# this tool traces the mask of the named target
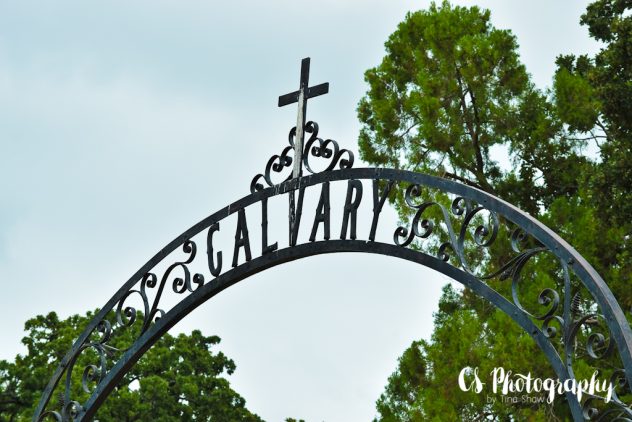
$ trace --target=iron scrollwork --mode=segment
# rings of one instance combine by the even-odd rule
[[[368,179],[374,182],[373,219],[368,240],[334,239],[291,245],[253,259],[224,273],[210,264],[211,282],[193,269],[198,250],[193,237],[208,229],[210,234],[218,229],[221,220],[259,202],[291,191],[296,185],[287,183],[279,189],[264,189],[263,183],[273,186],[272,173],[281,173],[291,165],[294,131],[290,131],[288,147],[268,161],[265,173],[256,176],[251,185],[253,193],[201,221],[175,239],[139,270],[96,316],[64,359],[46,390],[34,420],[85,420],[93,417],[101,402],[94,402],[99,394],[107,395],[114,389],[117,382],[150,345],[188,312],[174,312],[165,298],[182,298],[176,307],[189,298],[192,309],[228,286],[251,274],[281,263],[307,256],[344,250],[384,254],[412,260],[415,251],[424,252],[445,273],[460,281],[475,280],[480,291],[493,291],[495,299],[486,298],[496,306],[502,301],[516,313],[522,327],[529,326],[528,333],[547,343],[542,349],[553,366],[574,379],[575,361],[581,360],[604,367],[604,373],[616,388],[608,405],[604,406],[603,398],[588,394],[582,403],[571,405],[574,417],[588,417],[592,420],[631,420],[632,414],[628,405],[630,354],[621,339],[629,328],[614,320],[618,312],[616,302],[597,298],[608,288],[596,272],[583,276],[577,269],[585,268],[571,262],[561,251],[579,259],[579,255],[558,237],[533,229],[539,223],[527,215],[510,208],[493,197],[473,188],[425,175],[391,169],[353,169],[353,155],[333,141],[318,138],[318,124],[307,122],[305,130],[309,135],[303,156],[303,166],[310,175],[300,181],[301,188],[330,182]],[[378,195],[378,181],[385,181],[389,187],[397,182],[406,183],[405,200],[412,213],[411,223],[395,228],[392,241],[385,243],[375,240],[375,229],[381,206],[388,194]],[[552,273],[543,288],[520,289],[532,282],[532,266],[549,261]],[[62,393],[54,410],[49,408],[51,395],[60,389]],[[315,159],[326,160],[321,171],[315,171]],[[500,241],[505,242],[502,256],[494,256]],[[422,195],[433,190],[442,194],[423,200]],[[503,287],[504,295],[488,287],[494,283]],[[131,332],[132,344],[124,343],[130,338],[121,334]],[[429,262],[425,257],[416,262]],[[618,357],[626,370],[620,368]]]
[[[597,304],[585,305],[577,285],[574,296],[568,264],[556,257],[552,260],[557,263],[557,269],[554,273],[559,279],[550,287],[543,288],[532,302],[543,308],[539,313],[522,304],[519,287],[525,283],[525,269],[529,263],[546,254],[554,256],[551,250],[533,239],[522,227],[510,228],[509,243],[513,256],[494,270],[485,274],[476,274],[476,270],[486,265],[475,265],[468,261],[465,240],[468,233],[472,233],[474,247],[488,251],[499,235],[501,220],[497,213],[458,195],[452,202],[450,209],[431,197],[423,202],[415,201],[423,194],[419,184],[409,184],[405,191],[404,200],[412,214],[408,224],[397,227],[393,234],[393,242],[400,247],[411,247],[430,252],[429,247],[424,245],[433,235],[437,235],[431,245],[438,245],[435,254],[436,258],[449,263],[454,255],[452,265],[483,280],[490,280],[497,278],[500,282],[511,279],[511,300],[517,309],[533,320],[539,321],[542,334],[552,342],[557,340],[564,351],[564,360],[571,377],[575,377],[572,364],[577,357],[587,357],[595,366],[600,361],[607,368],[611,365],[608,361],[616,351],[615,343],[602,315],[596,311]],[[588,393],[582,405],[582,412],[585,419],[599,421],[614,420],[632,422],[632,408],[621,400],[617,390],[630,394],[630,388],[627,382],[625,370],[615,367],[610,369],[609,385],[613,386],[610,398]],[[475,220],[477,216],[487,215],[487,221]],[[432,217],[428,217],[432,208],[439,210]],[[459,221],[460,229],[455,229],[454,221]],[[531,243],[531,247],[523,249],[522,245]],[[569,295],[568,300],[562,302],[563,295]],[[442,231],[436,230],[439,225],[443,227]],[[595,405],[599,401],[602,409]],[[584,338],[579,340],[580,332]]]
[[[159,304],[165,293],[164,288],[171,282],[171,290],[176,294],[192,293],[205,284],[204,276],[199,273],[191,274],[189,267],[197,255],[197,247],[195,242],[191,240],[185,240],[182,245],[182,250],[186,257],[169,265],[163,273],[159,283],[155,272],[149,271],[142,276],[139,288],[132,288],[125,292],[117,303],[114,312],[114,327],[108,318],[100,320],[86,342],[79,347],[67,366],[63,395],[60,396],[60,411],[46,411],[37,420],[41,421],[52,419],[61,422],[72,421],[81,416],[85,409],[79,401],[72,398],[73,392],[73,371],[85,352],[90,350],[96,353],[97,362],[88,364],[83,367],[81,378],[81,390],[90,395],[96,390],[90,385],[98,385],[109,372],[108,362],[116,355],[125,352],[128,348],[117,348],[109,344],[116,334],[121,334],[126,330],[133,330],[139,316],[143,322],[134,333],[133,343],[141,335],[148,330],[152,323],[157,321],[166,314]],[[134,296],[139,297],[142,302],[143,311],[139,312],[135,306],[125,304]],[[156,292],[151,301],[150,296],[151,290]],[[92,342],[90,337],[96,337]]]
[[[458,261],[458,266],[470,274],[475,274],[467,260],[465,253],[465,242],[469,226],[475,219],[475,217],[485,211],[489,212],[489,225],[480,224],[475,227],[473,239],[478,247],[487,248],[494,242],[498,234],[499,224],[498,215],[494,212],[490,212],[481,206],[476,206],[471,202],[462,197],[457,197],[453,200],[450,208],[453,215],[459,217],[463,216],[463,221],[457,236],[453,226],[450,214],[444,205],[436,201],[428,201],[417,204],[414,199],[421,195],[421,187],[417,184],[411,184],[405,191],[405,202],[415,213],[411,220],[410,227],[401,226],[396,229],[393,236],[394,244],[401,246],[409,246],[416,238],[427,239],[432,235],[437,225],[430,219],[424,217],[424,213],[432,207],[436,208],[440,211],[442,218],[441,222],[447,231],[448,240],[440,243],[437,254],[437,258],[445,262],[449,261],[451,257],[449,250],[453,251]]]
[[[318,137],[319,131],[319,125],[313,121],[308,121],[305,125],[304,131],[310,134],[309,138],[305,144],[304,148],[305,154],[302,154],[302,164],[307,171],[311,174],[333,171],[337,165],[341,169],[348,169],[353,167],[354,161],[354,155],[352,151],[340,147],[337,141],[330,139],[324,140]],[[264,172],[256,175],[251,182],[250,187],[251,194],[264,189],[264,181],[269,188],[292,178],[291,171],[282,181],[276,182],[273,179],[273,173],[281,173],[286,169],[291,168],[294,158],[296,127],[293,127],[288,134],[288,140],[289,146],[286,146],[279,155],[274,155],[268,160]],[[328,160],[325,168],[321,170],[316,170],[311,166],[315,163],[310,162],[310,157]]]
[[[196,256],[197,252],[197,245],[191,240],[186,240],[182,246],[183,252],[188,255],[186,259],[182,261],[178,261],[170,265],[163,274],[159,284],[156,274],[152,272],[148,272],[144,274],[140,283],[140,290],[136,289],[129,290],[118,302],[115,314],[117,322],[120,326],[129,327],[135,323],[138,313],[136,307],[124,305],[128,298],[133,295],[137,295],[141,298],[144,310],[142,313],[143,321],[141,330],[141,334],[145,332],[149,327],[152,321],[156,321],[162,317],[165,313],[159,306],[166,285],[170,278],[176,270],[180,269],[184,275],[180,277],[174,277],[172,281],[172,291],[177,294],[182,294],[186,292],[193,292],[204,284],[204,276],[199,273],[194,274],[192,278],[188,265],[192,263]],[[151,306],[149,305],[150,301],[148,293],[149,289],[155,289],[158,287]]]

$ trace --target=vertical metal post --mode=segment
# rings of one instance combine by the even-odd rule
[[[295,146],[294,163],[292,177],[295,178],[301,177],[302,167],[302,161],[304,138],[304,132],[306,116],[306,91],[308,88],[309,76],[310,58],[303,58],[301,65],[301,70],[300,85],[298,93],[298,108],[296,129]]]
[[[301,64],[301,69],[300,84],[298,92],[298,108],[296,128],[296,133],[294,141],[294,157],[292,177],[294,179],[301,177],[303,156],[304,133],[306,114],[306,101],[305,94],[308,87],[309,79],[310,58],[303,58]],[[289,244],[292,244],[292,234],[294,230],[295,218],[295,191],[290,191],[289,196]]]
[[[280,107],[297,102],[298,106],[297,120],[294,141],[294,152],[292,178],[297,179],[301,177],[304,148],[304,137],[306,118],[306,113],[307,99],[328,93],[329,85],[327,82],[313,87],[309,87],[309,78],[310,58],[303,58],[301,64],[301,70],[299,90],[280,96],[278,104]],[[290,245],[292,242],[292,236],[295,219],[295,199],[294,190],[289,193],[289,233]]]

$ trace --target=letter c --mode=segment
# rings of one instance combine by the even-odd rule
[[[465,367],[459,372],[458,382],[459,386],[462,391],[470,391],[473,389],[477,394],[481,392],[483,388],[483,384],[478,376],[478,367],[472,371],[471,367]],[[474,373],[474,380],[468,387],[465,383],[465,374],[471,371]]]

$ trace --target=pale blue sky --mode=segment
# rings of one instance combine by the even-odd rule
[[[248,193],[250,180],[285,143],[287,131],[295,122],[295,108],[276,108],[277,96],[297,88],[301,57],[312,57],[311,82],[330,82],[330,94],[310,102],[309,117],[320,122],[322,133],[355,150],[358,127],[354,108],[366,89],[362,73],[382,59],[384,41],[408,11],[428,6],[428,2],[391,0],[224,2],[146,1],[97,2],[73,1],[38,2],[34,1],[0,2],[0,308],[0,358],[9,359],[21,351],[22,323],[31,316],[55,310],[63,316],[102,306],[126,279],[162,246],[201,218]],[[368,421],[374,414],[374,404],[403,349],[414,339],[429,336],[440,287],[447,282],[441,275],[391,259],[362,256],[329,256],[295,262],[260,274],[221,294],[176,327],[177,332],[196,328],[222,337],[221,349],[236,361],[237,369],[230,382],[247,399],[249,408],[267,420],[278,421],[289,415],[313,421]],[[522,57],[537,86],[549,86],[557,54],[594,52],[596,47],[578,21],[587,1],[504,1],[454,2],[491,8],[494,25],[512,29],[518,38]],[[397,223],[392,211],[383,221],[391,227]],[[273,231],[284,240],[284,226]]]

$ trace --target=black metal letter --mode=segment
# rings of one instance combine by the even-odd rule
[[[207,252],[208,266],[211,273],[214,277],[218,277],[221,272],[222,262],[222,251],[217,252],[217,267],[214,263],[213,252],[213,236],[214,232],[219,231],[220,227],[219,222],[217,222],[212,224],[209,228],[207,235]]]
[[[289,217],[290,223],[289,227],[290,229],[290,246],[295,246],[297,242],[298,232],[300,224],[302,212],[304,194],[305,188],[301,187],[299,191],[298,203],[295,212],[290,206],[290,213]]]
[[[373,217],[370,231],[369,240],[374,242],[379,216],[384,204],[394,184],[394,181],[389,181],[386,186],[385,190],[379,196],[379,180],[374,178],[373,183]]]
[[[262,230],[262,255],[272,252],[278,249],[278,241],[271,245],[268,245],[268,218],[267,220],[268,209],[267,205],[268,203],[268,198],[264,198],[261,200],[262,208],[262,224],[261,222]]]
[[[330,235],[330,208],[329,181],[322,183],[321,194],[317,208],[315,217],[311,233],[309,240],[312,242],[315,241],[316,234],[318,227],[320,223],[324,223],[324,239],[329,241]]]
[[[352,179],[348,181],[348,186],[344,209],[344,211],[340,239],[346,239],[349,217],[351,217],[351,223],[350,238],[355,241],[356,237],[356,229],[357,213],[362,197],[363,189],[361,181]],[[355,199],[352,200],[354,190],[355,192]]]
[[[236,232],[235,237],[234,252],[232,264],[232,267],[236,267],[238,262],[239,248],[244,247],[246,258],[246,262],[251,260],[251,254],[248,230],[246,218],[245,214],[245,210],[243,208],[238,211],[238,219]]]

